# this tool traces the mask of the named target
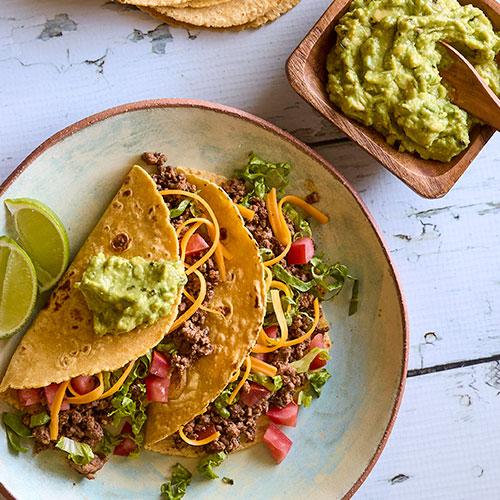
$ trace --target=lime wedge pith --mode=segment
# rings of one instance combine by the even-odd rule
[[[0,236],[0,338],[10,337],[19,331],[29,320],[36,302],[37,290],[37,279],[35,269],[27,253],[12,240],[5,236]]]
[[[41,292],[47,290],[54,286],[62,275],[67,266],[69,258],[69,245],[67,236],[64,226],[56,214],[49,207],[38,201],[30,198],[6,199],[5,204],[13,217],[16,230],[21,244],[31,259],[35,267]]]

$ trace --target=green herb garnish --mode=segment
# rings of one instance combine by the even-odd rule
[[[50,421],[50,417],[46,411],[33,415],[31,415],[30,420],[30,426],[31,428],[43,425],[49,422]]]
[[[4,423],[9,444],[12,449],[18,452],[26,453],[28,449],[21,446],[21,438],[28,438],[32,436],[30,429],[25,425],[23,423],[18,415],[11,413],[4,413],[2,416],[2,422]]]
[[[161,494],[166,496],[170,500],[179,500],[183,498],[185,494],[187,486],[191,483],[192,474],[186,468],[179,463],[176,463],[173,467],[173,471],[171,481],[165,483],[161,485]]]
[[[198,472],[208,479],[216,479],[219,477],[214,472],[212,468],[219,466],[222,462],[227,456],[227,454],[223,452],[212,454],[202,458],[199,463],[197,467]]]
[[[252,186],[252,190],[248,193],[240,203],[244,206],[248,207],[250,199],[254,196],[264,199],[265,194],[269,192],[274,187],[276,188],[278,197],[283,195],[284,189],[289,183],[288,177],[290,172],[290,164],[286,163],[277,163],[267,162],[260,159],[252,152],[250,152],[248,162],[245,168],[240,170],[235,170],[235,177],[242,179]]]
[[[327,381],[331,376],[331,375],[326,368],[322,368],[320,371],[314,372],[310,372],[308,375],[310,385],[314,395],[317,397],[320,397],[322,388]]]

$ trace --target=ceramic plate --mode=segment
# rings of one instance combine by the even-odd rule
[[[180,100],[160,100],[142,102],[115,108],[86,119],[58,133],[33,152],[0,188],[0,199],[30,196],[46,203],[59,214],[68,231],[73,256],[93,227],[134,163],[138,162],[143,151],[165,151],[170,163],[230,175],[235,168],[245,166],[249,151],[272,161],[286,161],[292,164],[290,192],[305,197],[312,189],[320,193],[319,208],[330,216],[329,225],[314,227],[319,248],[332,262],[341,261],[361,280],[359,313],[348,317],[349,289],[325,308],[333,341],[332,357],[327,366],[332,375],[319,400],[314,400],[309,408],[300,408],[297,428],[282,428],[294,443],[285,461],[277,466],[264,444],[230,456],[217,470],[218,475],[234,478],[234,485],[230,486],[219,480],[203,480],[196,472],[185,498],[250,499],[303,499],[305,495],[316,500],[348,499],[353,494],[372,468],[388,438],[400,403],[406,374],[408,329],[404,301],[395,269],[386,246],[372,218],[356,193],[335,169],[305,145],[267,122],[240,111],[208,103]],[[33,499],[35,484],[37,500],[72,499],[155,499],[160,497],[160,485],[170,477],[172,465],[179,460],[144,451],[138,459],[113,457],[92,482],[83,478],[68,467],[62,453],[50,451],[15,455],[9,451],[3,431],[0,438],[0,489],[6,497],[21,500]],[[19,340],[18,336],[0,343],[0,376],[4,373],[9,359]],[[0,234],[8,233],[6,208],[0,204]],[[194,473],[196,461],[180,459]],[[0,403],[1,412],[9,408]]]

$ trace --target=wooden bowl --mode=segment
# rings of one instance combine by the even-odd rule
[[[335,44],[336,37],[335,26],[348,9],[352,0],[335,0],[291,55],[286,64],[288,80],[295,91],[326,118],[417,193],[428,198],[438,198],[444,196],[456,182],[494,133],[494,128],[484,125],[475,127],[471,132],[471,143],[467,149],[447,163],[431,160],[425,160],[416,155],[408,153],[401,153],[387,143],[382,135],[374,130],[344,115],[329,99],[326,90],[327,75],[326,60],[328,53]],[[470,3],[482,10],[491,20],[495,30],[500,30],[500,3],[494,0],[462,0],[462,4]]]

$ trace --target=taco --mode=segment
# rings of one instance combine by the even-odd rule
[[[206,464],[217,464],[228,453],[246,448],[263,440],[267,442],[278,461],[282,461],[292,443],[274,424],[295,425],[299,405],[309,406],[312,398],[320,396],[322,387],[330,376],[325,366],[331,344],[328,333],[329,329],[320,304],[332,298],[340,292],[347,278],[353,280],[353,293],[350,310],[351,315],[356,310],[358,282],[347,273],[347,268],[339,264],[328,266],[317,254],[310,223],[297,211],[296,206],[321,223],[328,223],[328,217],[312,206],[319,201],[318,193],[312,193],[304,200],[292,195],[284,196],[284,189],[287,184],[290,165],[285,163],[275,164],[261,160],[251,153],[248,165],[231,179],[209,173],[190,170],[185,176],[195,175],[220,185],[240,210],[245,220],[245,225],[256,241],[265,266],[267,302],[266,313],[259,337],[250,354],[227,382],[221,394],[181,428],[160,440],[147,429],[145,448],[165,454],[190,457],[211,455]],[[158,429],[162,425],[158,417],[153,428]],[[160,171],[172,171],[171,167],[160,166]],[[164,429],[174,430],[164,423]]]
[[[152,179],[142,168],[135,166],[130,174],[17,348],[0,387],[0,397],[24,412],[19,421],[12,424],[13,415],[4,420],[11,444],[16,448],[15,428],[18,436],[33,434],[36,451],[56,447],[66,451],[72,467],[90,479],[103,466],[109,453],[131,456],[139,454],[143,440],[142,431],[148,410],[169,400],[180,403],[176,416],[180,426],[197,414],[198,409],[216,397],[225,386],[227,379],[247,355],[256,340],[265,310],[263,268],[255,243],[245,228],[233,203],[216,185],[197,179],[189,186],[184,176],[163,184],[159,193],[158,178]],[[134,311],[130,316],[140,318],[139,324],[130,331],[129,317],[109,313],[107,305],[102,303],[102,282],[109,279],[111,289],[119,288],[113,274],[102,277],[103,273],[136,266],[142,281],[140,301],[152,299],[150,310],[158,311],[156,297],[174,289],[167,313],[159,315]],[[173,287],[152,272],[160,263],[172,265],[168,277],[175,277]],[[126,312],[134,308],[123,298],[113,302],[115,308]],[[190,192],[179,205],[175,189],[180,183]],[[120,286],[131,293],[138,283],[124,280],[119,274]],[[196,213],[197,217],[185,217],[189,213]],[[124,418],[126,422],[117,434]]]

